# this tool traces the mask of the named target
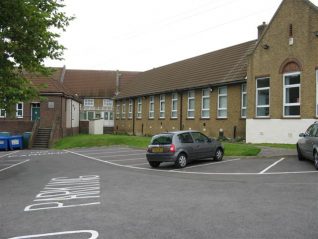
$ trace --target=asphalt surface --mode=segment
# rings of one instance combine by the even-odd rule
[[[111,148],[77,149],[66,151],[24,151],[0,152],[0,238],[52,238],[56,239],[123,238],[226,238],[318,238],[318,202],[318,175],[312,163],[308,161],[300,162],[295,155],[274,155],[263,158],[226,158],[220,163],[207,160],[193,163],[183,170],[176,169],[170,164],[165,164],[155,170],[150,168],[145,160],[145,151],[117,147]]]

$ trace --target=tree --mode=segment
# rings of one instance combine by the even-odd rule
[[[62,10],[65,6],[62,0],[0,0],[0,109],[5,109],[8,113],[16,103],[33,99],[39,97],[39,89],[35,86],[25,77],[25,72],[49,75],[51,71],[44,66],[44,59],[62,59],[64,47],[57,41],[60,36],[58,32],[65,31],[70,22],[75,17],[69,17]]]

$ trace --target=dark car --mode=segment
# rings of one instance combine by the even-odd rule
[[[178,168],[182,168],[186,166],[188,162],[198,159],[208,158],[212,158],[217,161],[222,161],[224,153],[224,149],[220,142],[214,139],[212,139],[201,133],[197,131],[177,131],[175,132],[171,132],[163,133],[156,135],[152,137],[151,142],[148,148],[146,156],[150,166],[155,168],[159,166],[161,162],[174,162]]]
[[[297,143],[297,147],[298,159],[301,160],[308,159],[314,161],[315,168],[318,170],[318,122],[316,122],[310,126],[305,133],[302,133],[298,136],[302,138],[300,138]]]

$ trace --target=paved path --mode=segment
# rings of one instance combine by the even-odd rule
[[[284,156],[293,156],[297,155],[297,153],[296,149],[285,149],[281,148],[265,147],[261,146],[263,147],[259,147],[262,149],[260,153],[257,155],[260,157],[267,157]]]

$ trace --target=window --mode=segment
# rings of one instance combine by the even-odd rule
[[[6,116],[6,111],[4,109],[0,109],[0,118],[5,118]]]
[[[105,107],[110,110],[112,110],[113,106],[113,101],[110,99],[103,99],[103,107]]]
[[[191,135],[189,134],[191,133],[185,133],[178,135],[178,136],[180,143],[193,143],[193,140]]]
[[[194,142],[198,143],[202,143],[207,142],[209,141],[207,136],[206,136],[199,132],[194,132],[193,131],[192,136],[194,140]]]
[[[227,118],[227,86],[218,88],[218,118]]]
[[[202,92],[202,102],[201,117],[204,118],[209,118],[210,116],[210,89],[203,89]]]
[[[154,96],[150,96],[149,99],[149,119],[153,119],[154,117]]]
[[[126,117],[126,102],[124,99],[122,102],[122,116],[121,114],[122,119],[125,119]]]
[[[121,103],[117,102],[116,109],[116,119],[120,119],[120,104]]]
[[[284,116],[287,117],[295,117],[300,116],[300,74],[298,71],[297,73],[293,73],[287,74],[284,75]]]
[[[89,107],[93,107],[94,105],[94,99],[84,99],[84,106]]]
[[[165,96],[166,95],[162,94],[160,96],[160,118],[165,118]]]
[[[21,102],[19,103],[17,103],[16,106],[16,118],[23,118],[23,103]]]
[[[242,118],[246,118],[247,104],[247,86],[246,84],[242,84],[241,93],[241,116]]]
[[[188,91],[188,105],[187,118],[194,118],[195,116],[195,91]]]
[[[178,94],[176,93],[172,93],[172,97],[171,110],[171,118],[175,118],[179,117],[177,115],[178,112],[177,111],[178,98]]]
[[[266,77],[267,78],[262,78],[256,79],[256,116],[259,117],[269,117],[270,100],[270,78]]]
[[[109,112],[109,120],[113,120],[113,112]]]
[[[128,115],[128,118],[131,119],[133,115],[133,100],[131,99],[129,99]]]
[[[88,120],[93,120],[95,118],[94,114],[95,113],[90,111],[86,113],[89,115],[87,116]]]
[[[109,120],[109,112],[104,112],[104,120]]]
[[[142,98],[140,97],[138,97],[137,102],[137,118],[140,119],[142,118]]]

